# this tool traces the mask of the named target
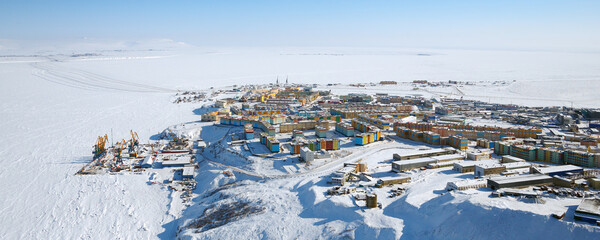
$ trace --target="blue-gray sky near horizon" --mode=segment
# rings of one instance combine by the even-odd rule
[[[0,39],[35,41],[62,41],[86,38],[101,39],[147,39],[166,38],[201,46],[319,46],[404,47],[476,48],[501,49],[549,49],[600,50],[600,1],[559,1],[555,0],[507,1],[311,1],[131,1],[26,1],[3,1],[0,5]]]

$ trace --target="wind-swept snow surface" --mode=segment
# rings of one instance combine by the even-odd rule
[[[75,172],[91,160],[91,147],[98,135],[109,134],[115,142],[127,137],[130,129],[138,132],[143,142],[169,126],[199,120],[198,110],[204,103],[172,104],[175,90],[207,90],[211,87],[273,82],[286,76],[294,83],[334,83],[377,82],[384,80],[411,81],[415,79],[471,81],[509,81],[508,86],[468,87],[460,89],[464,96],[502,101],[522,102],[534,105],[557,104],[598,107],[599,54],[569,53],[434,50],[344,49],[202,49],[186,47],[184,51],[176,48],[151,50],[99,49],[50,53],[9,54],[0,58],[0,155],[0,238],[5,239],[171,239],[175,237],[224,239],[231,238],[307,239],[322,238],[407,238],[461,239],[468,238],[524,238],[553,237],[598,239],[598,227],[551,219],[545,210],[572,211],[578,200],[550,201],[540,206],[513,200],[491,201],[488,192],[477,191],[467,195],[438,193],[445,181],[460,177],[449,174],[414,172],[415,177],[428,173],[427,181],[418,182],[400,198],[386,199],[386,192],[379,192],[384,208],[367,210],[349,196],[326,197],[328,169],[321,169],[316,173],[266,180],[237,173],[233,176],[224,176],[225,167],[205,161],[200,166],[194,205],[181,212],[181,206],[173,202],[168,189],[148,184],[149,173],[133,175],[75,176]],[[222,206],[237,206],[241,203],[256,207],[223,225],[198,231],[186,227],[208,208]],[[386,91],[395,94],[412,94],[412,86],[402,85],[389,89],[355,88],[339,85],[332,89],[339,92]],[[419,94],[440,95],[448,93],[441,89],[423,89]],[[208,132],[201,133],[208,142],[219,140]],[[514,99],[506,99],[505,92]]]

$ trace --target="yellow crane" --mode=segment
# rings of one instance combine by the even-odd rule
[[[139,143],[139,138],[137,132],[135,132],[132,130],[130,130],[131,138],[129,148],[130,152],[134,150],[134,147],[138,145]]]
[[[97,140],[96,144],[94,147],[94,158],[96,158],[103,154],[106,150],[106,144],[108,141],[108,137],[106,134],[103,136],[99,136]]]

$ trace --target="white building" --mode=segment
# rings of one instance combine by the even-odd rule
[[[308,147],[302,147],[300,150],[300,156],[305,162],[309,163],[313,161],[314,161],[315,157],[315,152],[311,151]]]
[[[448,190],[461,190],[474,189],[483,188],[487,187],[487,180],[485,179],[466,179],[464,180],[463,180],[448,182],[446,188]]]

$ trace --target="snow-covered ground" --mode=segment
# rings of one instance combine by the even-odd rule
[[[374,238],[475,238],[536,238],[540,237],[597,238],[599,228],[548,218],[550,210],[571,210],[578,200],[547,202],[549,207],[520,204],[517,200],[489,200],[487,191],[469,194],[437,194],[446,181],[460,176],[434,173],[428,181],[418,182],[403,196],[394,200],[384,199],[384,209],[364,211],[348,196],[325,197],[326,179],[320,176],[329,173],[334,166],[309,174],[258,182],[242,174],[230,178],[223,174],[224,167],[207,162],[200,163],[196,204],[180,213],[181,206],[171,202],[170,191],[160,186],[148,184],[149,175],[74,176],[75,172],[91,160],[91,146],[99,135],[112,134],[115,141],[128,137],[130,128],[138,132],[142,143],[169,126],[200,120],[199,109],[203,103],[172,104],[174,90],[205,89],[238,84],[269,83],[287,77],[294,83],[335,83],[378,82],[383,80],[410,81],[415,79],[473,81],[517,81],[498,88],[461,88],[465,96],[515,97],[512,103],[551,104],[573,101],[575,106],[597,106],[600,73],[599,54],[569,53],[437,50],[355,49],[251,49],[229,48],[202,49],[179,45],[151,50],[128,50],[126,45],[115,49],[104,45],[102,49],[54,52],[1,53],[0,62],[0,161],[0,239],[123,239],[173,238],[180,227],[197,218],[206,206],[216,206],[236,200],[258,203],[265,208],[262,212],[201,233],[184,230],[181,236],[205,238]],[[411,95],[412,86],[398,85],[397,89],[337,87],[333,92],[380,91]],[[231,200],[206,195],[217,186],[248,178],[220,191]],[[389,155],[366,152],[349,157],[353,159]],[[436,89],[426,89],[423,94],[435,95]],[[210,133],[202,132],[202,137],[212,142]],[[90,52],[98,55],[80,55]]]

